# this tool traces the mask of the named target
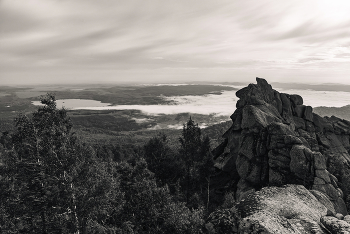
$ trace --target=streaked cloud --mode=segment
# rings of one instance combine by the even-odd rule
[[[92,0],[1,0],[0,5],[0,77],[1,83],[62,82],[144,81],[171,82],[193,80],[253,81],[255,76],[265,76],[270,81],[289,82],[331,82],[349,83],[350,68],[348,68],[350,48],[350,1],[307,0],[283,1],[278,0],[258,1],[249,0],[245,1],[231,0],[197,2],[180,0],[169,2],[157,0],[130,0],[126,1]]]

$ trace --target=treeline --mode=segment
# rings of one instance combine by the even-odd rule
[[[217,220],[212,222],[211,226],[205,225],[205,220],[215,217],[222,217],[218,213],[226,214],[221,206],[219,210],[211,203],[210,186],[210,179],[214,172],[208,137],[202,137],[200,127],[191,119],[185,124],[179,141],[180,145],[179,149],[170,148],[167,136],[163,134],[153,137],[142,147],[129,148],[125,149],[119,146],[92,146],[79,141],[72,130],[72,123],[65,110],[56,108],[55,97],[49,94],[41,98],[42,106],[29,116],[19,115],[15,120],[15,131],[3,133],[0,140],[1,163],[0,168],[0,233],[202,233],[213,227],[213,223],[224,225]],[[229,196],[225,203],[226,208],[233,205],[233,197]],[[208,214],[216,208],[215,215]]]

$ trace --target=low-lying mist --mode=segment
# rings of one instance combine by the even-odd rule
[[[172,96],[170,97],[162,96],[162,98],[173,103],[166,105],[117,105],[113,106],[108,103],[103,103],[94,100],[72,99],[67,99],[57,100],[57,107],[76,110],[80,109],[93,110],[139,110],[144,114],[152,116],[184,113],[192,113],[209,115],[210,114],[218,116],[225,116],[229,117],[234,111],[236,108],[236,103],[238,99],[235,94],[236,91],[222,91],[221,94],[212,94],[192,96],[191,95],[185,96]],[[331,107],[341,107],[350,104],[350,92],[323,91],[305,90],[299,90],[277,89],[278,91],[293,94],[298,94],[302,96],[304,100],[304,104],[314,107],[322,106]],[[39,101],[34,101],[33,105],[40,105]]]

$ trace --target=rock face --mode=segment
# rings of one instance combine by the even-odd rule
[[[350,232],[350,224],[343,220],[340,220],[335,217],[327,216],[321,218],[321,223],[333,234],[349,234]]]
[[[251,84],[235,93],[239,100],[236,105],[236,110],[231,117],[233,123],[231,127],[223,136],[225,140],[214,152],[218,167],[221,172],[214,181],[226,181],[226,188],[231,186],[236,192],[237,201],[243,200],[250,193],[261,189],[267,186],[282,186],[288,184],[302,185],[307,189],[313,191],[314,196],[322,202],[329,199],[329,203],[325,204],[329,211],[347,215],[346,205],[344,201],[350,193],[350,141],[349,137],[350,131],[350,122],[334,117],[322,117],[312,112],[312,107],[303,105],[303,100],[301,96],[281,93],[275,90],[263,79],[257,78],[257,84]],[[220,179],[221,174],[224,178]]]

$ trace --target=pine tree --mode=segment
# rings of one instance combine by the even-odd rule
[[[202,229],[204,222],[203,218],[204,214],[203,209],[190,209],[182,202],[175,201],[167,186],[158,186],[154,177],[154,174],[147,169],[147,163],[142,158],[134,164],[136,165],[131,165],[125,162],[117,165],[117,170],[120,174],[121,184],[121,188],[125,195],[125,204],[123,212],[115,219],[119,219],[122,233],[182,233],[203,233]]]
[[[181,157],[185,164],[186,168],[186,177],[185,179],[186,183],[185,187],[186,193],[186,202],[189,206],[191,192],[195,190],[196,184],[194,183],[197,178],[198,180],[198,173],[194,164],[199,161],[201,156],[200,150],[202,145],[201,135],[201,131],[197,124],[193,121],[191,117],[190,117],[189,121],[183,126],[182,135],[179,139],[181,146],[179,152]]]
[[[176,180],[178,180],[182,170],[179,164],[177,156],[169,146],[167,137],[164,133],[154,137],[149,140],[144,146],[144,156],[150,171],[154,172],[158,183],[161,185],[169,184],[175,184]]]
[[[198,125],[193,121],[191,117],[190,117],[189,121],[185,124],[184,124],[182,132],[182,137],[179,138],[180,144],[181,144],[180,153],[183,157],[183,158],[188,165],[192,166],[194,162],[195,161],[199,159],[199,150],[202,143],[201,136],[201,131]]]

